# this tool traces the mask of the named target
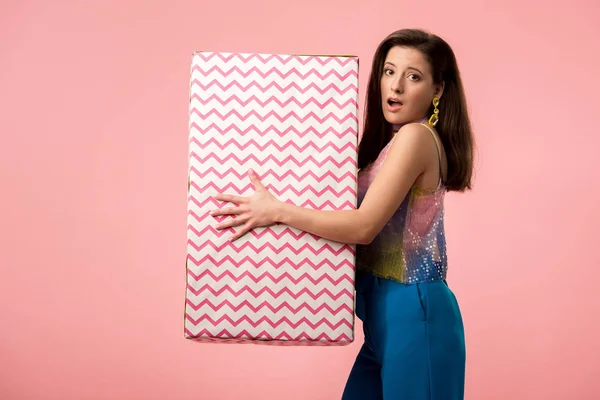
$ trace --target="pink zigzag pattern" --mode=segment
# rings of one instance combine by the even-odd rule
[[[190,210],[189,212],[188,210],[188,214],[192,216],[199,222],[203,222],[205,218],[209,217],[210,215],[210,211],[205,212],[203,215],[197,215],[194,211]],[[216,222],[222,222],[228,218],[225,216],[215,216],[212,218],[215,218]]]
[[[296,337],[292,337],[284,331],[277,336],[273,336],[264,330],[256,335],[251,335],[248,331],[244,330],[235,335],[231,333],[225,328],[215,335],[207,329],[203,329],[195,334],[188,329],[184,330],[188,336],[195,338],[199,338],[206,335],[208,337],[216,337],[234,339],[246,338],[252,340],[256,339],[277,340],[284,340],[296,342],[307,341],[318,341],[323,340],[329,342],[351,342],[352,340],[347,334],[340,334],[338,337],[334,338],[324,333],[321,334],[315,338],[311,337],[304,332]]]
[[[259,326],[263,323],[266,323],[273,328],[277,328],[284,323],[295,329],[304,324],[314,330],[324,325],[334,330],[344,325],[352,328],[352,324],[344,319],[340,320],[336,324],[332,324],[326,317],[321,319],[316,323],[312,323],[308,318],[303,317],[296,322],[293,322],[285,316],[275,321],[265,316],[255,321],[245,315],[236,320],[234,320],[226,314],[216,320],[205,314],[196,319],[192,318],[189,314],[185,317],[195,326],[204,321],[209,323],[214,326],[218,326],[221,322],[225,321],[229,322],[232,326],[236,327],[245,322],[255,328]]]
[[[317,187],[311,184],[265,183],[266,188],[286,202],[308,208],[341,210],[356,208],[356,181],[358,62],[355,57],[308,57],[250,54],[195,53],[190,77],[189,142],[188,238],[185,331],[186,337],[199,341],[223,341],[279,344],[342,345],[352,342],[354,290],[347,289],[353,282],[355,249],[350,245],[330,242],[315,235],[285,227],[272,226],[250,231],[245,242],[223,242],[223,237],[238,229],[217,230],[213,225],[230,217],[210,217],[209,209],[229,207],[231,203],[215,201],[212,192],[241,194],[253,189],[246,174],[249,167],[258,170],[261,179],[270,176],[280,181],[289,177],[298,183],[307,177],[324,184]],[[278,136],[284,140],[275,141],[270,138],[263,145],[252,137]],[[264,64],[272,61],[290,65],[286,68]],[[307,144],[300,145],[293,137],[305,137]],[[212,59],[231,64],[223,65],[206,63]],[[207,314],[202,307],[209,307],[214,313]],[[286,316],[276,317],[277,311],[284,311]],[[248,141],[236,139],[250,134]],[[317,306],[310,306],[308,299],[316,302]],[[311,274],[300,268],[312,268]],[[276,270],[264,271],[265,265]],[[208,88],[213,93],[200,93]],[[243,84],[236,76],[245,78]],[[297,128],[300,123],[309,127]],[[299,153],[292,157],[290,150]],[[240,120],[246,127],[240,129]],[[298,277],[289,271],[298,271]],[[214,145],[214,152],[207,151]]]
[[[345,193],[349,193],[356,197],[356,191],[350,187],[346,187],[339,192],[329,185],[319,191],[311,186],[306,187],[298,191],[293,185],[289,184],[283,188],[279,189],[270,184],[263,185],[271,192],[280,196],[287,193],[288,191],[293,193],[297,196],[301,196],[308,192],[312,192],[318,196],[321,196],[328,192],[330,192],[337,197],[342,197]],[[231,189],[235,190],[236,194],[242,194],[249,190],[254,191],[254,185],[250,183],[243,187],[239,187],[232,183],[228,183],[226,186],[221,187],[212,182],[207,183],[205,186],[200,187],[195,182],[191,182],[191,185],[198,191],[203,192],[209,189],[213,189],[220,193],[226,193]]]
[[[186,299],[187,305],[195,311],[197,311],[201,308],[206,306],[210,308],[214,311],[219,311],[223,308],[227,307],[236,313],[246,307],[247,308],[255,313],[259,312],[264,309],[267,309],[273,313],[276,313],[286,308],[295,315],[303,310],[309,311],[312,315],[316,315],[324,310],[335,316],[344,312],[352,314],[355,311],[347,304],[343,304],[335,309],[325,303],[316,308],[311,307],[308,303],[304,302],[295,308],[287,302],[283,302],[276,307],[266,301],[264,301],[256,306],[253,306],[247,299],[236,305],[227,299],[219,303],[215,304],[209,299],[205,299],[195,305],[190,299]]]
[[[357,116],[353,113],[349,113],[340,118],[335,113],[331,112],[323,117],[319,117],[316,113],[311,111],[303,117],[292,111],[285,115],[281,115],[275,111],[269,111],[266,115],[262,115],[254,109],[251,110],[245,115],[240,114],[235,108],[224,115],[220,113],[217,109],[211,109],[208,113],[203,113],[193,106],[191,112],[198,115],[201,119],[207,119],[214,115],[223,120],[228,120],[233,114],[242,121],[246,120],[253,116],[263,123],[265,121],[272,116],[281,122],[287,121],[293,117],[302,124],[312,118],[319,123],[324,123],[330,120],[334,120],[338,123],[341,124],[350,119],[357,122]]]
[[[227,77],[235,72],[241,75],[242,77],[247,78],[254,73],[265,79],[276,75],[283,79],[287,78],[294,75],[302,79],[305,79],[312,75],[317,76],[320,80],[325,80],[332,75],[343,81],[350,77],[357,77],[358,75],[357,71],[351,70],[343,75],[336,70],[330,70],[324,74],[321,74],[317,69],[313,68],[305,73],[300,72],[297,68],[292,68],[285,73],[274,67],[264,72],[255,66],[246,71],[244,71],[236,65],[226,71],[221,68],[216,64],[207,70],[203,69],[197,65],[192,68],[192,72],[198,72],[205,77],[210,75],[211,73],[216,72],[222,76]]]
[[[188,200],[195,203],[195,205],[201,208],[209,204],[216,205],[214,206],[220,207],[225,203],[216,200],[211,196],[206,197],[206,199],[202,201],[197,200],[194,196],[190,195],[189,194]],[[210,214],[206,214],[201,218],[203,218],[209,215]]]
[[[344,202],[341,206],[337,206],[330,201],[329,200],[322,204],[318,205],[314,203],[309,199],[300,205],[302,207],[310,207],[308,208],[323,210],[329,208],[335,210],[346,210],[355,208],[354,204],[353,204],[348,201]],[[200,216],[193,211],[189,209],[188,214],[193,216],[198,222],[203,222],[204,219],[210,216],[209,210]],[[220,222],[227,217],[222,217],[216,216],[215,219]],[[295,204],[290,200],[286,200],[285,202],[291,204]],[[192,197],[192,203],[196,199]]]
[[[344,66],[350,63],[356,63],[357,60],[349,57],[344,59],[337,57],[330,57],[306,56],[299,56],[289,55],[286,57],[276,54],[272,54],[265,57],[263,55],[255,53],[250,54],[246,57],[240,53],[233,53],[227,56],[221,53],[216,52],[208,54],[199,52],[198,54],[202,60],[206,62],[211,60],[212,58],[217,57],[226,63],[236,58],[245,63],[253,59],[257,58],[265,64],[274,59],[285,65],[290,61],[295,60],[303,65],[305,65],[314,60],[318,61],[322,66],[326,66],[332,62],[337,62],[340,66]]]
[[[243,159],[240,159],[236,154],[232,153],[222,158],[218,155],[214,153],[210,153],[203,157],[199,156],[196,152],[192,151],[190,156],[200,161],[198,162],[204,163],[211,159],[212,159],[221,164],[225,164],[228,160],[235,160],[238,164],[242,165],[251,160],[260,165],[265,165],[268,161],[272,161],[282,168],[286,163],[291,162],[295,163],[298,166],[303,166],[311,162],[319,167],[323,167],[328,161],[339,168],[343,167],[346,162],[356,167],[357,165],[355,158],[349,156],[340,162],[331,156],[327,156],[323,161],[319,161],[311,155],[301,161],[290,155],[282,160],[278,159],[275,155],[271,154],[262,159],[259,158],[253,154],[249,155]]]
[[[329,208],[335,210],[341,210],[354,209],[356,208],[355,204],[351,203],[350,201],[346,201],[340,205],[337,206],[329,200],[320,204],[316,204],[309,199],[299,205],[302,207],[309,207],[315,209],[323,210]],[[286,200],[285,203],[292,203],[292,200]]]
[[[319,204],[314,203],[309,199],[299,205],[302,207],[309,207],[315,209],[324,209],[328,208],[336,209],[340,210],[351,209],[355,208],[355,204],[351,203],[350,201],[346,201],[340,205],[337,206],[329,200],[323,203]],[[220,208],[226,204],[216,201],[212,196],[207,197],[204,201],[201,202],[194,197],[191,193],[188,197],[188,200],[196,205],[200,208],[205,206],[210,203]],[[209,211],[205,212],[203,215],[199,216],[191,210],[187,214],[194,215],[197,220],[201,222],[206,218],[210,216]],[[295,204],[291,200],[287,200],[284,202],[291,204]],[[211,218],[221,218],[217,216]],[[231,203],[233,204],[237,206],[237,204]]]
[[[357,146],[353,143],[349,142],[340,148],[333,143],[329,142],[321,147],[312,142],[309,142],[302,146],[300,146],[294,142],[289,142],[283,145],[279,144],[273,140],[270,140],[263,145],[252,139],[243,144],[234,139],[231,139],[225,143],[221,143],[213,137],[202,143],[196,138],[194,136],[189,142],[198,145],[201,149],[205,149],[211,144],[216,146],[222,150],[224,150],[231,146],[236,147],[241,150],[246,150],[248,147],[253,146],[262,151],[272,147],[281,152],[291,147],[300,152],[302,152],[310,148],[314,149],[320,153],[324,152],[328,147],[334,149],[338,152],[341,153],[347,149],[357,150]]]
[[[207,248],[211,248],[217,251],[221,251],[226,248],[232,248],[235,252],[240,252],[249,248],[258,254],[267,248],[280,255],[284,250],[288,250],[297,255],[302,254],[305,250],[315,255],[319,255],[324,252],[328,252],[337,256],[345,252],[354,255],[355,251],[351,246],[346,244],[341,246],[339,250],[335,250],[332,246],[326,243],[317,248],[309,243],[306,243],[297,249],[288,242],[279,247],[277,247],[268,242],[258,247],[251,242],[246,242],[241,245],[237,245],[233,242],[226,242],[220,245],[218,245],[210,241],[207,241],[199,245],[193,242],[190,237],[187,243],[193,247],[197,252]]]
[[[286,279],[297,285],[305,279],[314,285],[316,285],[324,281],[327,281],[334,285],[339,285],[345,281],[347,281],[353,285],[354,281],[349,275],[345,274],[337,279],[333,279],[330,275],[322,275],[316,279],[309,274],[305,273],[296,278],[287,272],[284,273],[278,277],[273,276],[270,272],[265,272],[257,276],[248,271],[245,271],[238,276],[227,270],[218,275],[207,269],[203,271],[198,275],[194,274],[192,271],[188,271],[190,275],[194,280],[198,281],[205,277],[209,277],[216,282],[218,282],[226,277],[227,277],[237,283],[241,282],[244,278],[248,278],[254,282],[257,283],[268,279],[275,283],[279,283]]]
[[[350,261],[346,259],[339,263],[334,263],[326,258],[317,263],[313,262],[309,258],[305,258],[300,262],[294,262],[289,257],[285,257],[282,261],[276,262],[268,257],[257,260],[249,256],[243,257],[240,261],[236,261],[233,257],[226,255],[221,259],[217,259],[208,254],[198,260],[191,255],[188,255],[188,260],[192,262],[195,266],[200,266],[208,263],[215,266],[220,267],[224,265],[230,265],[239,268],[251,265],[255,268],[260,268],[265,265],[268,264],[277,269],[281,268],[290,267],[297,271],[307,265],[314,270],[322,269],[326,267],[336,271],[340,270],[342,268],[348,268],[353,271],[355,267]]]
[[[320,237],[303,231],[297,233],[288,228],[284,229],[279,233],[270,228],[266,228],[261,231],[253,230],[247,233],[258,239],[262,239],[266,235],[270,235],[276,239],[280,239],[287,235],[288,235],[297,240],[301,239],[306,236],[312,237],[315,241],[322,240]],[[208,233],[220,237],[227,235],[231,235],[233,229],[231,228],[224,229],[220,231],[210,225],[201,230],[197,230],[193,225],[189,224],[188,227],[196,236],[202,236]]]
[[[282,131],[275,126],[271,125],[263,129],[259,129],[256,125],[251,125],[243,130],[234,123],[223,129],[214,123],[210,125],[205,129],[202,128],[193,121],[190,126],[191,130],[196,130],[201,134],[207,134],[215,131],[221,135],[237,134],[244,136],[250,133],[265,136],[271,133],[274,133],[281,137],[288,137],[291,132],[302,138],[308,135],[313,134],[322,139],[330,135],[334,135],[341,139],[345,138],[348,135],[357,136],[357,132],[355,128],[350,127],[339,133],[332,127],[327,128],[324,132],[320,132],[314,127],[307,127],[304,131],[300,131],[293,126],[288,127]]]
[[[187,287],[191,293],[197,296],[204,292],[217,296],[225,292],[229,292],[235,296],[239,296],[246,292],[256,298],[264,293],[268,293],[274,298],[278,298],[284,294],[287,294],[296,300],[305,294],[315,300],[326,295],[332,299],[337,301],[341,296],[346,296],[350,299],[354,298],[352,293],[347,289],[344,289],[337,293],[332,293],[329,289],[325,288],[315,294],[306,287],[295,293],[293,291],[286,287],[276,292],[269,287],[264,287],[257,291],[255,291],[248,286],[244,286],[240,289],[236,291],[230,287],[225,286],[218,290],[216,290],[207,284],[198,289],[193,288],[189,283]]]
[[[186,339],[198,343],[206,343],[226,345],[236,344],[255,345],[261,345],[279,347],[296,347],[300,346],[313,347],[330,347],[343,346],[349,343],[341,341],[335,342],[330,342],[322,340],[316,341],[313,340],[309,341],[308,340],[292,341],[284,339],[277,340],[273,339],[268,339],[263,336],[250,338],[246,337],[242,338],[212,337],[207,336],[195,337],[190,337],[186,335]]]
[[[350,179],[355,183],[357,180],[356,175],[348,171],[341,176],[337,175],[330,171],[325,172],[323,175],[317,175],[314,171],[310,170],[301,175],[296,174],[293,170],[286,171],[280,175],[271,169],[267,169],[263,174],[256,173],[261,181],[268,176],[273,176],[278,182],[290,177],[294,178],[294,180],[300,182],[310,176],[318,182],[323,182],[326,178],[330,178],[336,182],[341,183],[346,179]],[[193,166],[191,166],[189,171],[199,177],[204,178],[211,174],[213,174],[220,179],[233,175],[239,180],[243,180],[247,179],[247,173],[239,173],[235,168],[230,168],[222,172],[220,172],[212,166],[204,170],[204,172],[200,171]]]
[[[219,103],[223,106],[235,101],[242,106],[246,106],[252,102],[255,102],[262,107],[274,103],[283,108],[291,104],[295,104],[301,109],[308,107],[310,104],[314,104],[322,109],[332,104],[341,110],[347,106],[351,105],[357,108],[358,104],[354,99],[351,98],[342,103],[337,102],[334,98],[330,98],[322,103],[317,100],[316,98],[312,97],[302,103],[295,97],[291,97],[284,101],[280,100],[275,96],[270,97],[264,101],[262,101],[255,95],[250,96],[247,100],[243,100],[235,94],[225,100],[215,94],[213,94],[205,100],[201,98],[198,94],[193,93],[190,100],[195,100],[199,102],[203,105],[208,105],[211,101],[215,101]]]
[[[276,89],[283,94],[291,90],[304,94],[311,90],[315,90],[323,96],[332,90],[340,94],[344,94],[348,92],[358,93],[358,88],[355,84],[351,84],[342,89],[332,83],[322,88],[315,83],[311,83],[303,88],[294,82],[293,82],[283,87],[276,82],[272,82],[264,86],[254,81],[244,86],[237,81],[233,81],[224,86],[219,80],[214,80],[205,84],[194,78],[192,84],[197,86],[204,91],[214,86],[215,86],[223,91],[227,91],[234,87],[235,87],[243,92],[245,92],[255,87],[262,92],[267,92],[272,89]]]
[[[287,233],[296,239],[300,239],[305,236],[309,236],[316,240],[322,239],[316,235],[307,233],[296,233],[288,228],[279,234],[268,227],[261,232],[251,231],[253,236],[259,239],[263,237],[264,235],[269,234],[278,239],[279,239]],[[214,218],[216,222],[222,222],[228,218],[228,216],[211,216],[209,210],[200,216],[191,210],[187,213],[191,215],[199,222],[203,222],[204,219],[209,217]],[[352,205],[348,201],[340,207],[336,207],[336,209],[344,210],[353,209]],[[220,238],[223,234],[217,230],[209,230]],[[313,206],[313,208],[319,208],[312,204],[308,204],[311,200],[307,200],[303,206]],[[195,233],[200,234],[207,233],[206,228],[200,232],[195,229]],[[190,196],[190,202],[197,202],[197,200],[192,196]],[[190,185],[195,188],[199,188],[194,184]],[[218,209],[224,208],[224,206],[219,205]],[[192,225],[188,224],[188,230]],[[292,203],[289,200],[285,203]]]

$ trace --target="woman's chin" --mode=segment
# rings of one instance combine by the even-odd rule
[[[384,112],[384,116],[386,121],[390,124],[394,126],[399,126],[414,122],[416,122],[422,119],[422,117],[417,116],[413,115],[409,116],[405,115],[392,114],[387,112]]]
[[[394,115],[388,116],[390,115],[386,115],[385,118],[388,123],[392,125],[402,125],[406,123],[408,121],[404,118],[402,118],[398,116]]]

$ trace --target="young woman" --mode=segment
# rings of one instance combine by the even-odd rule
[[[215,199],[236,203],[240,206],[213,211],[213,215],[236,215],[232,220],[217,225],[218,230],[243,225],[230,239],[235,240],[255,227],[267,226],[279,222],[333,241],[356,244],[356,268],[357,316],[362,320],[365,339],[351,372],[343,394],[343,400],[420,399],[444,400],[463,399],[465,375],[465,343],[462,317],[455,297],[445,281],[448,267],[444,226],[444,194],[449,191],[461,192],[471,188],[473,140],[461,79],[453,51],[447,43],[439,37],[420,30],[400,30],[386,37],[375,52],[368,89],[364,131],[358,152],[358,209],[346,211],[319,211],[280,202],[271,195],[250,170],[250,178],[255,186],[255,192],[250,198],[220,194]]]

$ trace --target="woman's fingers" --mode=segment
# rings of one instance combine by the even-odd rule
[[[240,217],[233,218],[227,221],[221,223],[216,226],[216,229],[220,230],[224,229],[241,225],[247,222],[249,218],[250,217],[242,216],[238,216]]]
[[[265,189],[263,184],[262,184],[260,180],[256,174],[253,170],[250,170],[248,174],[251,181],[254,185],[255,186],[255,190],[261,189]]]
[[[226,208],[212,210],[210,213],[211,216],[234,215],[238,215],[241,214],[246,211],[246,207],[224,207]]]
[[[248,197],[244,197],[232,195],[224,194],[218,194],[213,197],[217,200],[234,203],[237,204],[242,204],[247,203],[249,198]]]
[[[268,200],[269,195],[266,189],[256,174],[253,170],[249,170],[248,173],[250,179],[254,186],[255,192],[252,197],[245,197],[223,194],[217,194],[214,198],[219,201],[230,202],[240,206],[234,207],[227,207],[211,211],[210,215],[214,216],[233,215],[238,215],[234,218],[217,225],[216,229],[220,230],[243,225],[238,231],[229,238],[230,241],[237,240],[256,226],[259,219],[255,218],[265,213],[261,211],[259,205],[265,203],[265,198]]]
[[[233,241],[238,239],[245,234],[250,231],[253,227],[251,222],[249,220],[241,229],[229,238],[230,241]]]

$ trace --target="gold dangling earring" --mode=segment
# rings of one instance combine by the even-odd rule
[[[433,98],[434,112],[429,119],[429,123],[433,128],[438,123],[439,119],[439,109],[437,108],[439,104],[439,98],[435,97]]]

